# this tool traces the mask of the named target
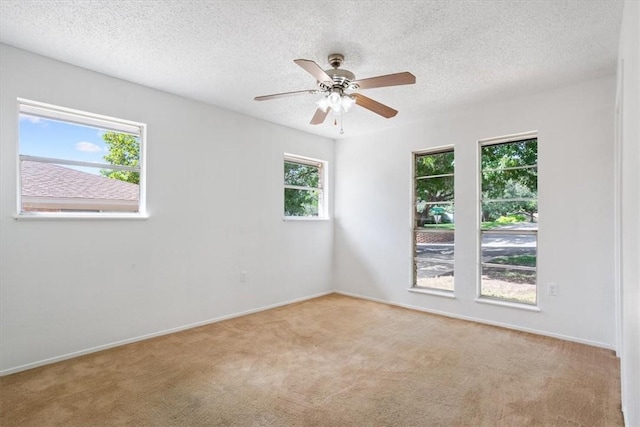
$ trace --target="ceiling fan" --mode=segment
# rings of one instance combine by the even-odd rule
[[[323,70],[315,61],[304,59],[297,59],[293,61],[314,77],[317,81],[318,88],[260,96],[253,98],[257,101],[261,101],[303,94],[326,94],[317,103],[318,107],[309,124],[316,125],[323,123],[330,110],[339,115],[347,111],[354,103],[386,118],[394,117],[398,111],[363,95],[358,90],[400,85],[413,84],[417,81],[415,76],[409,72],[404,72],[357,80],[351,71],[340,68],[344,60],[344,55],[337,53],[328,55],[328,61],[333,69]]]

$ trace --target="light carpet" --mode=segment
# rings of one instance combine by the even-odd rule
[[[142,426],[558,426],[617,426],[623,424],[620,408],[619,362],[612,351],[535,335],[434,315],[335,294],[124,346],[0,378],[0,426],[106,426],[119,425]]]

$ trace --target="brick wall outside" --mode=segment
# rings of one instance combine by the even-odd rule
[[[423,232],[417,233],[416,240],[417,243],[454,243],[454,232],[452,231],[450,232]]]

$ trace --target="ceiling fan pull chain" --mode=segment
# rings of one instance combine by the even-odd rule
[[[340,117],[340,132],[338,133],[343,134],[344,134],[343,125],[343,115],[341,112]]]

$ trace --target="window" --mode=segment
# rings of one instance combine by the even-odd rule
[[[454,211],[454,149],[422,153],[414,153],[414,209],[413,232],[414,238],[413,287],[449,291],[454,291],[454,236],[455,232]]]
[[[145,125],[25,100],[19,100],[19,132],[18,211],[20,216],[144,216],[144,175],[143,170]]]
[[[537,234],[538,228],[537,175],[537,138],[534,134],[516,138],[481,142],[480,147],[481,170],[480,241],[481,273],[480,296],[490,298],[533,305],[537,304]]]
[[[326,210],[327,208],[325,200],[325,177],[326,163],[323,161],[285,154],[284,163],[284,214],[285,218],[326,218],[327,214]]]

